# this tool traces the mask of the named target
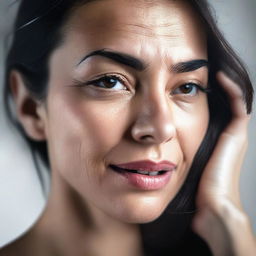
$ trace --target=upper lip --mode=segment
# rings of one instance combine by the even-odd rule
[[[173,163],[165,160],[160,162],[156,162],[149,160],[141,160],[143,161],[138,161],[134,162],[124,163],[116,165],[117,167],[126,169],[144,171],[151,171],[151,172],[164,170],[165,171],[171,171],[175,169],[176,169],[176,164]]]

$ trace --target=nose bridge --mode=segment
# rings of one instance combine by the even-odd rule
[[[156,119],[156,121],[160,120],[165,121],[171,117],[170,103],[166,96],[165,88],[161,88],[151,87],[154,89],[149,89],[143,94],[142,99],[142,107],[141,111],[142,115],[146,115],[146,116],[150,117],[151,120]]]
[[[160,118],[164,116],[161,115],[168,114],[169,109],[170,99],[167,99],[166,90],[167,81],[166,76],[165,64],[162,61],[161,63],[157,63],[156,67],[151,67],[152,70],[149,70],[150,75],[149,73],[148,80],[143,82],[145,83],[141,85],[141,89],[142,99],[145,104],[143,104],[145,107],[144,111],[150,115]]]

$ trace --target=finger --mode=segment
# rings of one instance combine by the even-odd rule
[[[218,141],[214,151],[206,167],[205,175],[208,175],[207,180],[219,188],[219,192],[223,194],[230,195],[234,198],[239,199],[239,187],[240,173],[244,158],[247,147],[247,143],[235,138],[235,137],[225,133],[221,135]]]
[[[231,109],[232,107],[234,117],[245,117],[249,116],[247,114],[246,105],[244,101],[243,94],[243,92],[239,85],[229,78],[223,71],[219,71],[216,76],[218,80],[223,88],[227,93],[231,103]]]
[[[240,173],[247,147],[248,142],[247,139],[247,128],[250,117],[247,113],[242,90],[239,86],[222,72],[218,72],[217,77],[218,81],[225,91],[230,101],[230,105],[232,113],[232,119],[220,136],[210,159],[207,164],[206,169],[203,175],[205,180],[208,181],[203,185],[209,188],[209,190],[230,196],[235,201],[238,203],[240,201],[239,190]]]
[[[230,124],[225,131],[231,134],[236,134],[236,135],[247,129],[248,123],[250,119],[250,115],[247,114],[246,103],[245,105],[242,89],[223,72],[219,71],[216,76],[220,84],[227,94],[230,101],[230,103],[232,114],[232,119]]]

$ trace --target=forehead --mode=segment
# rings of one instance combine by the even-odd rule
[[[152,48],[147,50],[149,43],[151,47],[154,45],[154,50],[166,55],[173,55],[177,54],[177,50],[183,48],[184,54],[197,53],[206,56],[206,37],[201,20],[196,12],[188,1],[161,0],[157,1],[135,0],[95,0],[76,8],[72,13],[64,28],[67,42],[83,42],[85,47],[92,44],[94,49],[118,47],[122,50],[124,48],[133,50],[132,54],[140,52],[152,52]],[[171,52],[165,52],[168,48]]]

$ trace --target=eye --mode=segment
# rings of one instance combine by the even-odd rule
[[[199,90],[204,91],[202,92],[206,92],[207,89],[206,89],[199,85],[195,83],[187,83],[185,84],[184,84],[175,89],[172,93],[172,95],[183,94],[183,95],[194,96],[198,94]]]
[[[86,85],[93,85],[102,88],[106,89],[121,90],[128,90],[126,86],[125,85],[124,79],[121,78],[115,75],[104,75],[103,77],[90,81],[86,82]]]

